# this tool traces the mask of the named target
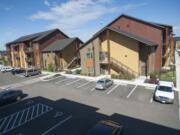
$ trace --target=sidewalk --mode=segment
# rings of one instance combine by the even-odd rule
[[[178,92],[179,96],[179,120],[180,118],[180,58],[177,52],[178,51],[175,51],[175,55],[176,67],[176,84],[177,90],[179,93]]]

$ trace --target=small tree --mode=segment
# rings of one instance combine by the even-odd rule
[[[54,67],[52,63],[50,64],[48,64],[48,66],[47,70],[51,72],[53,72],[55,68]]]

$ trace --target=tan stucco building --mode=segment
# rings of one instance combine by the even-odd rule
[[[80,46],[83,44],[81,40],[78,38],[68,38],[64,39],[58,40],[54,42],[49,46],[47,47],[42,50],[43,56],[43,68],[46,69],[47,69],[49,65],[51,65],[53,66],[55,70],[61,70],[71,68],[77,66],[75,65],[80,65],[80,61],[79,50]]]
[[[80,52],[81,60],[82,74],[91,75],[95,76],[103,74],[116,74],[123,73],[136,77],[140,75],[146,75],[154,71],[155,57],[155,49],[157,46],[157,44],[140,37],[115,28],[106,27],[96,34],[81,47]]]

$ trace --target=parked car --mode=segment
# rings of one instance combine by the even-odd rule
[[[3,105],[13,101],[19,100],[23,97],[23,93],[22,90],[2,90],[4,91],[0,92],[0,105]]]
[[[3,66],[5,67],[1,68],[1,72],[9,72],[14,69],[10,66]]]
[[[30,69],[26,69],[25,72],[24,76],[27,77],[41,74],[41,71],[37,69],[32,69],[34,68]]]
[[[17,68],[13,69],[11,72],[13,75],[25,73],[25,69]]]
[[[108,78],[103,78],[99,80],[96,82],[96,84],[95,88],[97,89],[101,89],[102,90],[106,89],[112,85],[113,85],[113,80],[112,80]]]
[[[120,124],[116,122],[107,120],[101,120],[103,121],[99,121],[93,128],[88,131],[87,135],[123,135],[123,126]]]
[[[178,54],[180,57],[180,49],[177,49]]]
[[[154,95],[154,100],[157,101],[161,102],[162,103],[173,103],[174,101],[174,87],[173,82],[161,81],[159,81],[159,83],[156,88]]]

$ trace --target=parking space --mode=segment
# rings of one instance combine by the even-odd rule
[[[61,125],[72,118],[72,115],[69,114],[60,110],[58,110],[54,107],[52,103],[47,100],[40,98],[36,98],[38,99],[29,100],[25,100],[16,104],[12,104],[12,105],[5,108],[0,108],[1,112],[0,121],[0,134],[2,135],[6,134],[7,135],[13,135],[11,134],[18,135],[20,134],[25,135],[30,135],[34,134],[43,135],[49,134],[56,126],[60,126]],[[10,109],[13,107],[15,109]]]
[[[153,96],[154,92],[153,90],[148,90],[144,88],[146,87],[141,86],[137,86],[136,88],[129,98],[131,100],[132,100],[148,103],[152,103],[153,100]]]
[[[110,93],[109,92],[109,96],[119,98],[127,98],[127,97],[134,87],[134,85],[123,85],[125,84],[121,85],[122,84],[118,85],[119,86]]]

